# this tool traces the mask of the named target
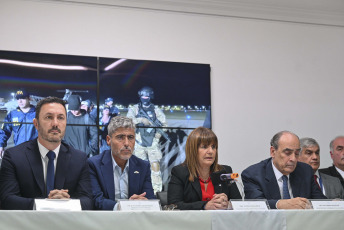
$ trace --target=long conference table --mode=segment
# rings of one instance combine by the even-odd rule
[[[344,210],[280,210],[258,211],[235,211],[231,210],[217,211],[137,211],[133,212],[119,211],[79,211],[71,212],[37,211],[10,211],[0,210],[0,229],[9,230],[38,230],[42,229],[53,230],[104,230],[109,229],[130,230],[147,229],[152,230],[156,229],[161,230],[186,230],[195,229],[200,230],[237,229],[235,230],[246,229],[282,230],[293,229],[311,230],[318,229],[344,229],[343,218],[344,220]]]

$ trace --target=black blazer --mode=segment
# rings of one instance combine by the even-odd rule
[[[6,150],[2,162],[0,180],[0,189],[1,205],[3,209],[26,210],[33,210],[34,198],[47,198],[43,172],[43,167],[37,141],[37,138]],[[81,205],[83,210],[88,210],[93,209],[92,192],[86,154],[64,143],[61,143],[56,166],[55,179],[55,189],[68,189],[71,198],[80,199]]]
[[[335,177],[336,177],[340,180],[341,184],[343,187],[344,189],[344,180],[340,173],[336,170],[335,166],[333,166],[335,165],[331,166],[327,168],[319,169],[319,172]]]
[[[188,169],[186,165],[181,164],[172,168],[171,174],[171,178],[168,185],[168,203],[177,205],[177,208],[181,210],[199,210],[203,209],[207,201],[202,201],[202,192],[199,180],[196,177],[193,183],[189,181],[189,173]],[[229,199],[241,199],[240,193],[235,183],[229,185],[225,182],[220,181],[219,176],[221,174],[228,173],[232,173],[232,170],[230,166],[222,165],[224,169],[220,171],[211,174],[212,182],[214,186],[214,190],[216,194],[221,193],[225,193]]]

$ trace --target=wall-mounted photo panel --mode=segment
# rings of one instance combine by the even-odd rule
[[[138,60],[123,59],[100,58],[99,62],[100,74],[100,103],[105,103],[106,98],[111,97],[121,113],[125,115],[129,107],[140,102],[139,91],[146,87],[150,87],[154,98],[151,98],[151,102],[162,110],[166,117],[168,127],[172,127],[195,128],[203,125],[206,118],[206,115],[210,108],[210,66],[207,64],[199,64]]]
[[[194,128],[201,126],[211,127],[210,114],[210,66],[206,64],[199,64],[153,61],[125,59],[99,58],[100,76],[100,102],[105,104],[100,106],[101,110],[110,106],[113,114],[132,118],[136,126],[136,141],[134,154],[142,159],[150,161],[152,172],[152,183],[155,191],[166,189],[172,167],[181,163],[185,160],[185,144],[188,133]],[[105,144],[105,139],[101,142]]]
[[[210,106],[210,66],[206,64],[199,64],[126,59],[122,58],[107,58],[22,52],[0,51],[0,148],[5,149],[37,137],[37,132],[31,122],[35,116],[35,107],[38,101],[49,96],[53,96],[63,99],[67,102],[67,126],[64,140],[75,148],[85,152],[89,158],[111,148],[106,144],[107,126],[111,118],[115,116],[124,116],[132,118],[136,126],[135,155],[151,162],[153,188],[157,191],[166,190],[170,172],[173,166],[180,164],[185,160],[185,145],[188,134],[195,128],[202,126],[211,128]]]
[[[4,51],[0,51],[0,122],[2,128],[0,131],[0,147],[10,147],[34,138],[37,136],[32,121],[35,115],[35,107],[38,101],[45,97],[52,96],[58,97],[67,101],[73,100],[72,107],[68,105],[69,108],[75,107],[79,108],[82,102],[88,99],[93,103],[97,103],[97,57],[91,57],[36,53]],[[95,133],[94,150],[97,145],[97,127],[94,126]],[[81,123],[68,119],[68,124],[72,127],[78,127],[71,125]],[[66,135],[77,138],[74,134],[67,130]]]

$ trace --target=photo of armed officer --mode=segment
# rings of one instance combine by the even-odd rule
[[[136,142],[135,146],[134,155],[144,160],[149,160],[151,167],[151,176],[154,193],[162,191],[162,180],[160,168],[160,161],[162,157],[162,153],[160,147],[159,141],[162,135],[168,140],[169,140],[168,136],[163,129],[158,127],[167,127],[166,117],[162,110],[157,107],[156,108],[152,102],[154,98],[154,92],[152,88],[146,86],[138,91],[139,103],[132,106],[128,109],[127,117],[131,118],[136,126]],[[153,127],[155,128],[148,128]]]

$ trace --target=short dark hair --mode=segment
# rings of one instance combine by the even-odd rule
[[[287,133],[291,134],[295,136],[299,139],[299,137],[295,134],[289,131],[284,130],[286,131],[281,131],[275,134],[272,138],[270,142],[270,146],[277,150],[279,145],[279,141],[282,135],[286,133]]]
[[[41,100],[37,103],[36,110],[35,118],[38,120],[40,111],[42,106],[45,104],[54,103],[61,104],[65,109],[67,115],[67,113],[66,106],[65,108],[66,103],[65,101],[59,98],[55,97],[48,97],[46,98],[45,98]]]

